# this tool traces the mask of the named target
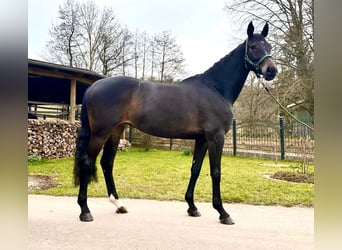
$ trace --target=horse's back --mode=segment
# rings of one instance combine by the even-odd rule
[[[93,98],[98,96],[101,97],[108,95],[114,95],[115,93],[119,93],[126,92],[131,90],[131,91],[139,84],[139,80],[129,77],[119,76],[117,77],[110,77],[102,79],[99,80],[92,84],[87,90],[85,96],[85,98]]]

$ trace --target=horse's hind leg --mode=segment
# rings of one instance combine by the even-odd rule
[[[95,164],[97,156],[99,153],[106,139],[106,136],[96,136],[92,135],[89,142],[88,147],[87,153],[83,155],[82,164],[79,175],[80,175],[79,185],[78,203],[81,209],[81,213],[79,217],[81,221],[93,221],[93,218],[87,204],[87,194],[88,184],[93,180],[97,181],[96,174],[96,168]]]
[[[102,158],[101,156],[101,164],[106,184],[108,194],[110,202],[112,202],[117,208],[116,212],[119,213],[127,213],[127,210],[119,199],[116,189],[112,171],[113,171],[113,168],[114,160],[117,150],[121,135],[123,131],[123,128],[119,127],[121,128],[115,130],[114,134],[107,140],[104,146]]]
[[[187,190],[185,195],[185,199],[189,205],[189,209],[187,211],[189,216],[197,217],[201,215],[194,203],[194,189],[201,170],[202,165],[205,154],[207,150],[207,145],[204,139],[200,138],[202,139],[196,139],[193,159],[191,171],[191,175]]]
[[[79,192],[77,201],[81,209],[81,215],[80,213],[79,218],[81,221],[88,222],[93,221],[93,216],[92,216],[87,204],[87,192],[89,180],[81,177],[79,188]],[[88,162],[89,165],[93,163]]]

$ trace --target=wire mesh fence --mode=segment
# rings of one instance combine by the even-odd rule
[[[239,122],[234,119],[230,130],[226,135],[223,149],[223,153],[239,156],[245,156],[261,158],[266,158],[278,160],[304,160],[311,162],[314,160],[314,131],[298,123],[286,123],[281,116],[278,121],[271,122],[261,121]],[[130,140],[133,145],[146,146],[153,148],[161,148],[179,150],[192,150],[194,142],[190,140],[172,139],[161,138],[147,135],[133,128],[131,131],[126,133],[126,137]]]
[[[254,121],[250,122],[239,123],[235,120],[233,120],[232,129],[226,134],[224,152],[227,153],[232,153],[233,155],[248,156],[276,159],[300,160],[305,158],[309,161],[313,161],[314,157],[314,132],[303,125],[297,123],[293,124],[287,124],[280,116],[279,121],[275,122]]]

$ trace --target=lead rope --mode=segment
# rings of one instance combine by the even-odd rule
[[[286,107],[283,106],[274,96],[270,91],[263,81],[262,81],[260,77],[259,79],[259,83],[260,81],[264,87],[266,91],[272,98],[280,107],[280,108],[292,118],[301,124],[307,127],[313,131],[314,131],[314,128],[310,126],[302,121],[301,121],[287,110]]]

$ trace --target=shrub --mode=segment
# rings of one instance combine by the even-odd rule
[[[189,149],[184,149],[183,152],[183,154],[187,156],[191,155],[191,150]]]
[[[29,155],[28,158],[28,162],[32,163],[33,162],[40,161],[42,159],[41,156],[33,155]]]

